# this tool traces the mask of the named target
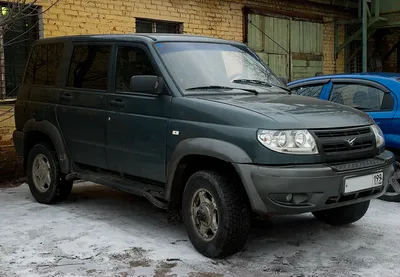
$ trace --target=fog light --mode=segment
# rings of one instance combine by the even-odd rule
[[[293,198],[293,194],[287,194],[286,199],[287,202],[291,202]]]

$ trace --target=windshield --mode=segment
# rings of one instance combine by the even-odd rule
[[[263,88],[270,89],[271,85],[279,87],[283,85],[277,77],[266,67],[258,61],[249,53],[232,45],[215,43],[172,42],[165,42],[156,44],[158,50],[172,76],[177,82],[181,89],[189,93],[198,90],[221,88],[239,89],[244,88]]]

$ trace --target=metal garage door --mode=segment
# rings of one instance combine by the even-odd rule
[[[323,25],[319,23],[302,21],[289,18],[281,18],[256,14],[248,14],[247,38],[248,44],[269,66],[278,76],[282,76],[290,80],[294,80],[314,76],[316,72],[322,71],[322,52],[323,30]]]

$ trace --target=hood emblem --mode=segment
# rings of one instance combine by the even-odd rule
[[[354,139],[345,139],[345,141],[350,145],[348,146],[353,146],[356,139],[357,138],[352,138]]]

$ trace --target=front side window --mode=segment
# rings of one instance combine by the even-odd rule
[[[111,46],[97,45],[87,45],[83,46],[76,46],[74,49],[71,61],[68,82],[68,87],[77,88],[99,90],[107,90],[107,85],[108,71],[111,53]]]
[[[311,97],[315,98],[319,98],[323,88],[323,85],[315,85],[313,86],[305,86],[297,87],[291,90],[293,93],[298,95]]]
[[[28,84],[40,85],[53,86],[55,85],[57,75],[60,64],[63,51],[64,44],[61,43],[57,44],[42,44],[34,46],[28,64],[25,77],[25,83]]]
[[[363,111],[379,111],[392,110],[394,103],[393,98],[388,94],[377,88],[361,84],[334,84],[330,95],[329,100],[337,103],[342,104],[356,108]]]
[[[115,87],[116,91],[130,91],[130,81],[133,76],[144,75],[157,75],[155,70],[148,56],[144,50],[140,48],[136,47],[126,46],[122,46],[118,48],[116,79]]]
[[[235,46],[229,44],[211,43],[173,42],[157,43],[156,45],[158,50],[169,71],[180,87],[188,93],[194,88],[209,87],[228,87],[253,86],[268,88],[272,86],[282,86],[282,84],[278,79],[271,71],[248,52]]]

